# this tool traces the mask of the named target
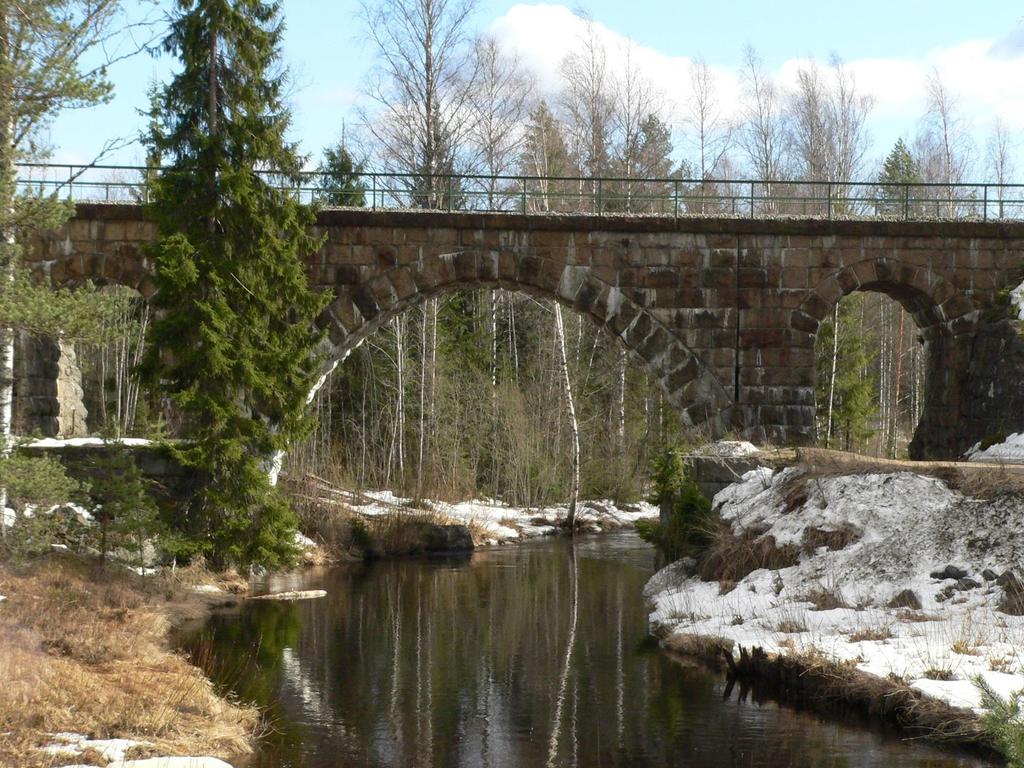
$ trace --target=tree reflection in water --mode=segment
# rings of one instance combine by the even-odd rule
[[[265,706],[274,726],[253,766],[271,768],[336,768],[351,766],[493,767],[580,766],[884,766],[973,766],[981,763],[782,709],[774,705],[723,699],[724,680],[670,660],[649,641],[641,589],[654,567],[654,553],[635,537],[626,535],[549,541],[475,552],[471,558],[402,560],[327,570],[304,579],[303,586],[327,589],[327,598],[301,603],[250,602],[236,612],[216,616],[185,645],[214,678],[243,698]]]

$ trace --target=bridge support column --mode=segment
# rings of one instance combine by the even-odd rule
[[[80,370],[73,346],[63,342],[33,336],[23,332],[18,335],[15,354],[14,433],[22,435],[38,434],[47,437],[76,437],[88,434],[87,419],[88,413],[84,404]]]
[[[910,447],[911,458],[958,458],[975,443],[987,438],[999,439],[1011,433],[1024,431],[1024,336],[1024,324],[1005,320],[980,326],[975,333],[941,339],[947,345],[929,356],[925,410]]]

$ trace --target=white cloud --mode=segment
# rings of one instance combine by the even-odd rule
[[[996,116],[1002,118],[1011,130],[1024,130],[1024,27],[1001,40],[966,40],[951,47],[934,49],[921,58],[871,58],[847,60],[846,64],[855,75],[859,89],[876,99],[871,121],[872,132],[878,140],[877,153],[882,153],[898,135],[910,136],[915,132],[925,108],[925,79],[934,66],[958,101],[967,120],[972,124],[979,146]],[[535,73],[540,90],[550,97],[558,92],[560,63],[584,36],[585,23],[566,6],[552,4],[516,5],[492,23],[488,31],[507,47],[518,52],[521,61]],[[633,58],[662,92],[672,109],[669,119],[678,127],[682,122],[683,109],[690,98],[690,57],[670,56],[651,48],[637,45],[595,20],[595,34],[605,43],[610,70],[622,59],[627,45],[634,45]],[[734,65],[713,67],[719,84],[719,99],[726,112],[738,113],[742,95],[740,68],[741,47],[738,42]],[[802,59],[795,57],[779,66],[775,73],[781,85],[791,85]]]

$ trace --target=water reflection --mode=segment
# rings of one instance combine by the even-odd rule
[[[967,766],[981,763],[780,709],[724,697],[724,680],[666,658],[648,641],[641,587],[653,569],[653,552],[631,535],[581,539],[575,547],[563,539],[480,552],[465,560],[410,560],[334,569],[303,579],[302,586],[327,589],[328,598],[302,603],[249,602],[240,612],[217,616],[187,644],[212,675],[244,698],[268,707],[275,727],[254,765],[335,768],[342,766],[676,766]]]

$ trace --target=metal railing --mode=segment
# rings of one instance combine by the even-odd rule
[[[327,176],[318,172],[303,172],[296,183],[271,172],[260,173],[274,187],[288,191],[305,203],[357,205],[372,209],[404,209],[532,214],[645,215],[678,217],[719,216],[750,218],[811,217],[829,219],[957,220],[995,221],[1024,219],[1024,184],[963,183],[880,184],[876,182],[767,181],[732,179],[727,180],[560,177],[464,174],[433,175],[369,172],[360,173],[355,186],[341,192],[329,188]],[[82,202],[148,202],[152,169],[136,166],[27,163],[18,165],[18,188],[26,194],[52,194]]]

